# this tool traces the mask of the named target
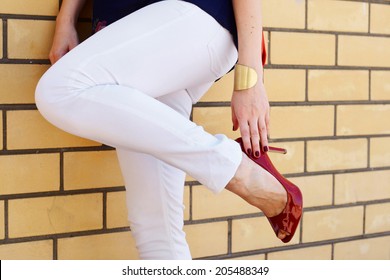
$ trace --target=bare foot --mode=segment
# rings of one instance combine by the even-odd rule
[[[243,155],[243,159],[235,175],[231,180],[226,187],[226,189],[238,195],[252,205],[258,208],[268,217],[272,217],[277,215],[282,212],[286,205],[287,201],[287,194],[285,189],[275,177],[255,163],[244,154]],[[286,231],[280,230],[277,238],[282,239],[289,235]]]

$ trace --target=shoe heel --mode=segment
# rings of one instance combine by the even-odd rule
[[[268,148],[269,150],[268,151],[272,153],[287,154],[287,150],[283,148],[279,148],[270,146]]]

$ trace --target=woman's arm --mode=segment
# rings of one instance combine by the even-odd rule
[[[269,104],[263,82],[263,69],[261,56],[262,54],[262,27],[261,0],[233,0],[233,5],[235,14],[238,36],[238,64],[247,66],[255,70],[258,76],[258,80],[255,86],[251,88],[243,90],[234,90],[232,98],[232,113],[233,129],[236,130],[239,128],[242,136],[245,149],[257,157],[260,155],[260,143],[265,152],[268,147],[269,115]]]
[[[76,25],[79,14],[86,2],[86,0],[63,0],[59,13],[56,20],[56,27],[52,46],[50,51],[49,58],[52,64],[53,64],[57,61],[69,51],[79,44],[78,35],[76,29]]]

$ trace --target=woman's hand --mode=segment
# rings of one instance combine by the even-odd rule
[[[268,143],[269,123],[270,119],[269,114],[270,110],[269,104],[264,85],[260,79],[255,86],[246,90],[234,91],[231,102],[233,130],[241,129],[240,130],[246,152],[259,158],[261,147],[264,151],[268,151]]]
[[[76,29],[74,25],[69,23],[63,23],[57,22],[56,29],[54,37],[52,46],[49,54],[49,58],[52,64],[56,62],[63,56],[79,44],[79,40],[78,35]]]
[[[86,0],[63,0],[60,11],[57,17],[56,24],[56,28],[51,49],[49,54],[49,58],[52,64],[56,62],[68,52],[79,44],[79,40],[78,35],[76,29],[76,24],[78,16],[81,10],[85,4]]]
[[[252,154],[256,157],[260,157],[260,148],[267,152],[268,146],[268,141],[267,137],[269,128],[269,104],[265,89],[262,80],[263,75],[262,56],[262,37],[262,0],[233,0],[233,6],[235,15],[238,37],[238,64],[248,67],[254,70],[258,77],[256,85],[248,89],[238,91],[234,91],[231,104],[232,110],[233,130],[240,128],[244,146],[247,152]]]

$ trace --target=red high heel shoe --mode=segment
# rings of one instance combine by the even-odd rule
[[[287,193],[287,202],[285,207],[283,211],[279,214],[275,216],[271,217],[267,217],[277,237],[280,230],[286,231],[289,235],[282,239],[282,242],[286,243],[290,241],[293,237],[299,223],[302,213],[302,195],[298,187],[282,176],[273,165],[266,152],[261,151],[261,154],[259,158],[256,158],[246,153],[241,138],[235,140],[240,144],[242,151],[247,154],[247,156],[276,178],[282,185],[285,189]],[[286,153],[286,150],[278,148],[273,147],[269,147],[269,152]]]

